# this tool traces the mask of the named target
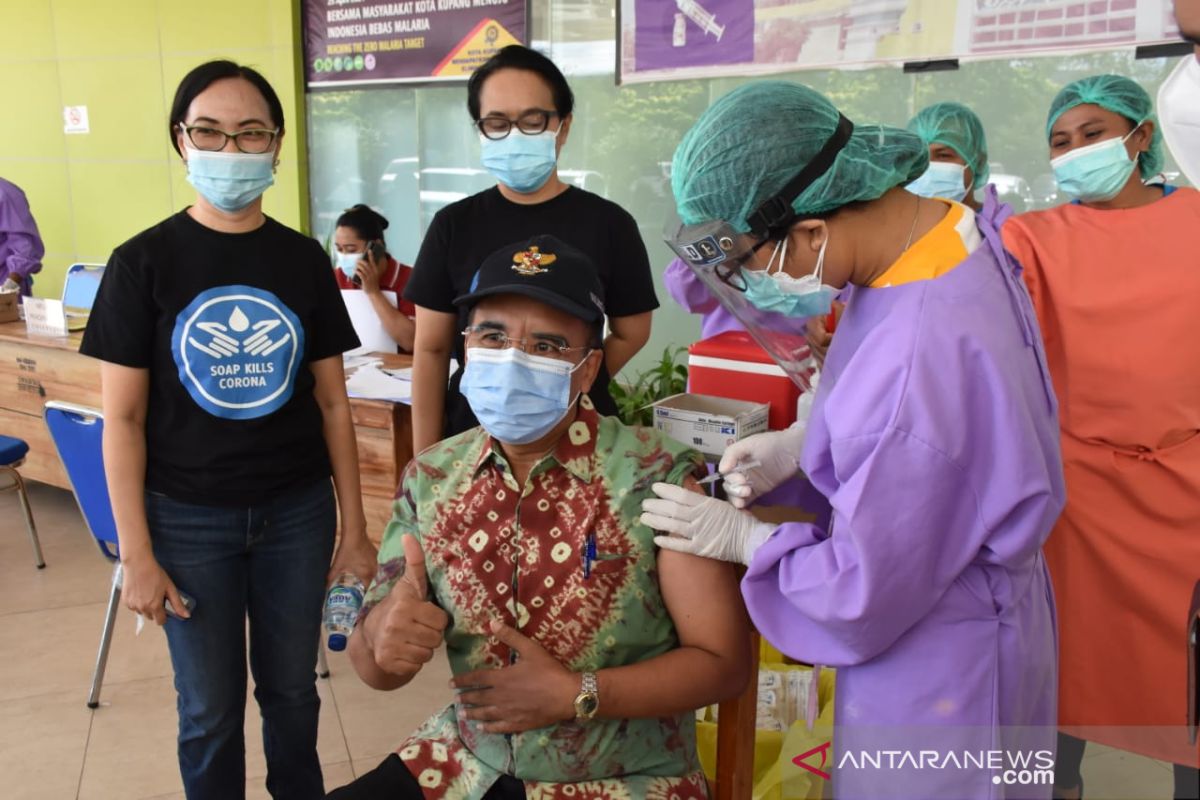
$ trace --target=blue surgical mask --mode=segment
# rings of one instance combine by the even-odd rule
[[[363,256],[363,253],[342,253],[340,252],[336,254],[336,260],[337,266],[348,279],[353,279],[356,274],[356,270],[359,263]]]
[[[538,134],[525,134],[515,127],[506,138],[494,140],[480,134],[482,166],[502,184],[519,193],[525,194],[535,192],[546,184],[554,170],[557,158],[556,147],[558,131],[548,130]]]
[[[509,444],[528,444],[546,436],[566,415],[573,402],[570,392],[572,374],[580,366],[556,359],[530,355],[517,348],[494,349],[469,348],[460,390],[479,422],[489,434],[501,442]]]
[[[1050,161],[1057,184],[1065,193],[1083,202],[1101,202],[1113,199],[1124,187],[1137,164],[1136,158],[1130,158],[1125,146],[1126,141],[1136,129],[1124,137],[1114,137],[1101,142],[1072,150]]]
[[[796,279],[783,271],[788,239],[786,236],[776,247],[765,270],[742,269],[741,273],[746,283],[746,299],[758,309],[798,319],[824,315],[829,313],[838,290],[822,283],[823,266],[828,238],[821,244],[814,273]],[[774,272],[770,271],[778,254],[780,267]]]
[[[209,203],[220,210],[231,213],[243,209],[263,194],[274,182],[274,170],[275,152],[255,154],[204,151],[187,147],[188,180]]]
[[[961,202],[966,196],[969,189],[965,181],[965,167],[955,162],[930,162],[928,169],[915,181],[907,185],[907,190],[919,196],[929,198],[942,198]]]

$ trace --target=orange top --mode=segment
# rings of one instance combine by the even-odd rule
[[[983,241],[975,221],[975,212],[964,205],[941,198],[932,198],[949,206],[947,214],[928,232],[909,247],[888,269],[870,285],[875,289],[935,278],[950,271],[976,250]]]
[[[1059,401],[1067,504],[1044,549],[1054,584],[1059,623],[1059,725],[1068,734],[1168,761],[1196,766],[1198,753],[1187,737],[1187,618],[1193,588],[1200,572],[1200,394],[1200,192],[1180,189],[1148,206],[1122,210],[1101,210],[1072,205],[1016,216],[1001,229],[1007,246],[1025,268],[1025,278],[1041,325],[1049,367]]]

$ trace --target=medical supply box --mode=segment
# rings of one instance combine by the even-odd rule
[[[742,331],[728,331],[692,344],[689,348],[689,390],[696,394],[770,404],[769,427],[772,431],[785,429],[796,419],[797,403],[801,391],[782,369],[750,335]]]
[[[708,458],[719,459],[727,447],[736,441],[768,429],[769,405],[689,393],[683,393],[666,398],[654,404],[654,427],[677,441],[694,448]]]

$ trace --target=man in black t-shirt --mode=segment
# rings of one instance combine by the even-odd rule
[[[516,45],[504,48],[472,75],[468,87],[468,108],[480,131],[483,166],[497,178],[499,185],[441,209],[435,216],[423,242],[404,296],[417,306],[414,358],[413,424],[415,452],[478,424],[458,388],[462,370],[447,384],[450,357],[462,362],[462,337],[465,321],[453,304],[454,298],[470,292],[473,278],[486,257],[504,244],[542,234],[551,234],[589,255],[598,269],[605,292],[610,334],[605,338],[605,359],[590,396],[600,414],[614,415],[617,409],[607,390],[611,375],[617,373],[649,339],[652,311],[658,307],[647,252],[633,217],[615,203],[560,181],[556,170],[557,156],[566,141],[572,120],[573,95],[561,72],[549,59],[530,49]]]

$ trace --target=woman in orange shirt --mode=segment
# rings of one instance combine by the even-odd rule
[[[1060,207],[1016,216],[1002,229],[1006,245],[1025,267],[1025,279],[1041,324],[1050,369],[1059,400],[1067,505],[1045,548],[1058,602],[1060,634],[1059,741],[1055,797],[1074,798],[1083,794],[1079,766],[1088,740],[1175,763],[1176,797],[1196,797],[1197,753],[1186,731],[1187,672],[1186,619],[1193,587],[1200,576],[1200,347],[1200,255],[1200,192],[1145,182],[1162,167],[1162,143],[1148,94],[1127,77],[1100,75],[1067,85],[1052,102],[1047,128],[1051,162],[1060,189],[1077,199]]]

